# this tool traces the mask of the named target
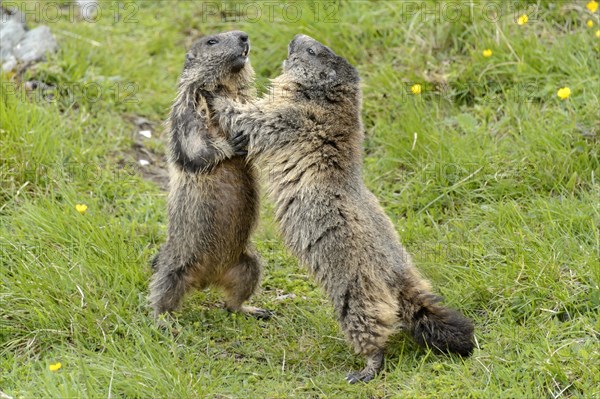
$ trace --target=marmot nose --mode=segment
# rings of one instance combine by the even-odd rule
[[[248,38],[249,38],[247,34],[243,33],[240,33],[239,36],[239,38],[242,43],[246,43],[248,42]]]

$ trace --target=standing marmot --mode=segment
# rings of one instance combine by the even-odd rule
[[[393,225],[364,183],[361,176],[363,135],[360,115],[361,99],[358,73],[347,61],[322,44],[307,36],[298,34],[290,44],[282,75],[274,80],[270,95],[252,104],[243,105],[235,102],[216,98],[212,104],[224,130],[237,135],[231,140],[235,148],[243,148],[248,144],[248,156],[268,168],[269,191],[275,204],[276,217],[287,245],[309,269],[331,298],[342,328],[355,350],[367,357],[367,366],[361,371],[349,374],[349,382],[370,381],[382,367],[384,348],[389,337],[399,326],[409,331],[418,343],[440,350],[469,355],[473,349],[473,323],[457,312],[439,304],[439,298],[432,294],[429,283],[420,276],[400,243]]]
[[[210,118],[202,92],[244,101],[255,97],[254,72],[248,60],[250,46],[247,33],[232,31],[202,38],[195,42],[186,56],[186,61],[178,86],[178,92],[168,120],[170,135],[170,191],[168,199],[168,234],[167,241],[152,261],[153,274],[150,286],[150,301],[157,315],[174,310],[179,304],[184,294],[190,287],[203,288],[209,285],[219,286],[225,292],[227,310],[248,312],[258,317],[268,317],[271,312],[242,305],[252,294],[259,283],[261,267],[259,259],[250,246],[249,239],[258,215],[258,196],[254,173],[243,157],[237,156],[225,137],[223,132]]]

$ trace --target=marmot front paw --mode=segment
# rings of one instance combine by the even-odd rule
[[[248,153],[247,149],[249,142],[249,135],[245,132],[241,131],[234,134],[229,140],[231,145],[234,150],[235,155],[240,155],[244,156]]]

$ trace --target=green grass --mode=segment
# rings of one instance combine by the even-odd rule
[[[435,4],[418,2],[341,2],[334,10],[323,3],[297,3],[301,17],[278,6],[256,18],[253,10],[239,5],[237,22],[216,17],[199,2],[126,2],[117,21],[115,3],[102,3],[103,14],[96,23],[69,19],[68,14],[49,24],[60,42],[60,51],[19,77],[3,73],[0,100],[0,272],[0,391],[15,398],[467,398],[600,398],[600,319],[600,141],[600,39],[595,37],[599,14],[586,11],[584,2],[526,2],[517,4],[453,2]],[[362,366],[362,360],[351,353],[336,323],[328,300],[281,244],[268,202],[264,202],[261,224],[254,239],[267,264],[261,290],[251,303],[274,310],[278,316],[267,322],[231,315],[215,305],[222,299],[216,291],[199,292],[189,296],[179,312],[180,334],[174,338],[154,327],[146,299],[149,276],[148,260],[166,237],[166,194],[142,176],[131,146],[138,141],[160,156],[165,150],[162,124],[173,98],[186,47],[196,35],[236,28],[249,32],[253,44],[252,56],[260,87],[277,74],[289,40],[298,32],[314,35],[359,68],[364,86],[365,179],[393,220],[402,240],[445,301],[475,319],[478,348],[470,359],[433,355],[400,333],[391,341],[383,374],[369,384],[350,386],[343,381],[346,372]],[[52,102],[14,89],[19,80],[38,79],[57,86]],[[153,123],[153,138],[140,140],[131,118],[142,115]],[[571,87],[572,97],[562,102],[555,93],[563,86]],[[527,24],[519,27],[514,19],[524,11],[531,16]],[[234,5],[210,4],[227,8],[231,20],[236,16]],[[424,88],[418,97],[409,90],[417,82]],[[74,209],[78,202],[89,206],[83,216]],[[50,363],[62,362],[59,372],[50,372]],[[460,4],[459,18],[448,8]],[[488,47],[494,54],[487,59],[481,52]],[[483,11],[500,10],[496,19]],[[46,22],[40,11],[37,23]]]

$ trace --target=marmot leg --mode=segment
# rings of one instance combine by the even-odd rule
[[[346,379],[349,383],[353,384],[360,381],[363,382],[368,382],[374,378],[381,370],[383,365],[384,353],[383,348],[375,351],[367,356],[367,364],[365,368],[360,371],[352,372],[347,375]]]
[[[154,309],[155,317],[166,312],[170,313],[178,307],[187,289],[187,284],[185,280],[186,265],[182,264],[174,264],[174,261],[167,256],[163,247],[152,261],[153,271],[152,279],[150,285],[150,295],[149,297],[151,305]]]
[[[385,321],[382,317],[385,313],[389,313],[392,309],[386,304],[381,304],[365,302],[362,298],[358,298],[348,295],[340,312],[340,321],[342,329],[356,352],[366,357],[366,364],[365,368],[359,371],[348,373],[346,380],[350,383],[355,383],[360,381],[367,382],[373,379],[381,370],[383,365],[384,349],[389,337],[395,330],[389,321]]]
[[[227,270],[221,279],[221,286],[223,289],[226,297],[225,302],[228,310],[234,312],[241,312],[262,319],[267,319],[272,316],[272,312],[264,309],[243,305],[243,302],[250,298],[259,284],[261,276],[261,265],[260,260],[257,255],[248,250],[241,254],[238,263]]]

